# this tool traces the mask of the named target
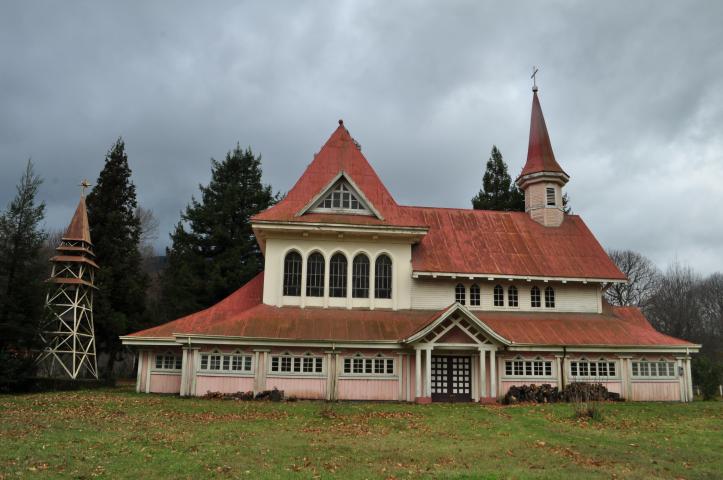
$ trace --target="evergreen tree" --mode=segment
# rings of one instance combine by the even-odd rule
[[[5,212],[0,215],[0,391],[16,389],[23,378],[34,375],[34,359],[38,345],[38,331],[43,313],[45,291],[43,281],[47,269],[41,253],[46,234],[39,226],[44,217],[45,203],[36,203],[36,195],[42,181],[34,172],[30,159],[17,187],[17,193]]]
[[[501,153],[496,146],[492,146],[491,155],[486,165],[486,170],[483,177],[483,188],[479,192],[472,200],[473,209],[487,210],[508,211],[524,211],[524,195],[512,181]]]
[[[212,177],[208,186],[200,185],[201,197],[199,202],[193,197],[171,236],[172,244],[167,250],[167,265],[162,281],[164,304],[167,317],[172,318],[207,307],[219,301],[263,270],[263,258],[250,224],[251,216],[269,207],[276,201],[270,186],[262,184],[261,158],[254,155],[251,149],[244,150],[237,144],[236,148],[228,153],[222,162],[212,159]]]
[[[147,279],[142,270],[141,255],[139,251],[140,233],[140,220],[135,214],[137,206],[135,186],[131,181],[131,173],[123,141],[120,137],[106,155],[105,164],[93,189],[86,199],[92,241],[97,261],[100,267],[96,277],[97,292],[94,305],[96,341],[100,350],[109,354],[105,375],[112,376],[115,359],[121,348],[119,336],[144,327],[145,295]]]

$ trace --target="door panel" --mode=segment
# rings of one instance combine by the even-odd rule
[[[471,401],[471,358],[464,356],[432,356],[432,372],[431,387],[433,401],[448,401],[452,402],[467,401]]]

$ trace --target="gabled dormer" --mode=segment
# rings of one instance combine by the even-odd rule
[[[317,195],[313,197],[309,203],[296,215],[299,216],[309,213],[352,215],[362,215],[373,216],[380,220],[384,219],[371,202],[366,197],[363,192],[345,172],[341,171]]]

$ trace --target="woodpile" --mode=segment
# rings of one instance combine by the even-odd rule
[[[278,402],[284,400],[284,391],[275,388],[271,390],[267,390],[256,393],[256,395],[251,391],[245,392],[225,393],[208,391],[203,398],[210,399],[239,400],[247,401],[254,400],[269,400],[273,402]]]
[[[534,384],[515,386],[510,387],[503,400],[504,404],[514,404],[522,402],[543,403],[568,402],[593,401],[617,401],[621,400],[619,393],[609,392],[604,385],[597,383],[591,383],[573,382],[566,386],[563,392],[549,384],[538,385]]]

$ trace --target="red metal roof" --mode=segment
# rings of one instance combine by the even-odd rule
[[[278,307],[262,304],[263,273],[220,302],[207,309],[159,326],[131,334],[130,337],[151,338],[172,338],[174,334],[210,335],[257,339],[274,339],[296,341],[375,341],[402,342],[431,323],[447,310],[359,310],[286,307]],[[647,346],[655,345],[676,346],[693,344],[661,334],[654,330],[637,308],[617,308],[606,314],[474,312],[476,316],[498,334],[516,344],[555,345],[603,345],[620,346],[624,345]]]
[[[443,272],[452,273],[581,278],[611,279],[624,280],[625,276],[611,260],[580,217],[575,215],[566,215],[560,227],[545,227],[534,221],[525,212],[510,212],[412,207],[400,207],[419,222],[429,226],[428,232],[412,250],[413,270],[421,272]]]
[[[81,196],[80,200],[70,223],[65,233],[62,238],[64,240],[83,241],[90,244],[91,240],[86,206],[85,197]]]
[[[518,178],[531,174],[543,172],[565,173],[555,159],[551,143],[537,93],[535,90],[533,96],[530,127],[527,161],[523,169]]]

